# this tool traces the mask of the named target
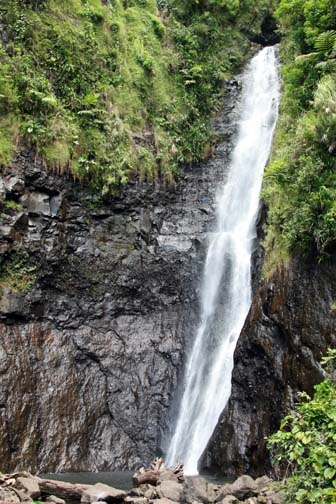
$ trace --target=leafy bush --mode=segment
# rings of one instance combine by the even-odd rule
[[[45,165],[62,172],[68,170],[76,177],[91,184],[102,192],[113,190],[134,175],[144,179],[173,181],[180,164],[202,158],[211,133],[210,120],[222,91],[223,80],[243,62],[249,45],[241,33],[246,25],[260,23],[270,4],[269,0],[255,0],[250,13],[245,7],[250,1],[225,0],[185,2],[180,0],[118,0],[107,2],[96,0],[2,0],[0,8],[0,29],[4,35],[0,42],[0,166],[9,165],[17,145],[34,149],[44,160]]]
[[[2,258],[0,265],[0,291],[2,287],[9,287],[12,291],[23,292],[28,291],[33,286],[36,276],[36,266],[32,263],[28,254],[24,249],[18,249],[10,255]],[[17,210],[15,202],[7,202],[7,207]]]
[[[336,180],[335,165],[336,143],[336,115],[335,110],[336,88],[335,30],[336,26],[336,10],[327,0],[320,0],[313,2],[309,0],[281,0],[277,14],[286,38],[283,43],[282,52],[283,67],[282,74],[284,88],[280,115],[271,162],[265,174],[264,194],[270,205],[270,236],[276,237],[274,241],[267,240],[269,256],[276,255],[280,256],[279,250],[285,248],[290,252],[305,254],[314,252],[320,260],[332,253],[336,245]]]
[[[269,438],[268,444],[273,454],[275,463],[280,470],[285,473],[284,488],[287,494],[287,502],[291,504],[298,502],[302,504],[314,503],[321,504],[334,504],[336,500],[336,383],[329,378],[315,387],[315,393],[312,399],[307,394],[301,394],[305,402],[300,403],[296,408],[293,414],[286,417],[281,424],[280,430]],[[331,367],[330,371],[335,370],[336,356],[336,350],[332,350],[325,361]]]

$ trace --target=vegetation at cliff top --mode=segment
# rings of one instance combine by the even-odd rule
[[[270,206],[270,225],[266,242],[270,264],[273,250],[276,262],[281,255],[294,252],[301,253],[314,252],[321,258],[327,257],[336,245],[336,4],[327,0],[281,0],[276,13],[284,36],[281,55],[282,61],[283,96],[271,163],[266,173],[264,194]]]
[[[283,485],[287,495],[287,502],[291,504],[298,502],[302,504],[318,503],[316,504],[332,504],[336,503],[336,383],[332,380],[332,376],[335,372],[336,362],[336,350],[331,350],[323,362],[328,365],[330,378],[324,381],[315,387],[315,393],[312,399],[305,394],[301,395],[306,400],[297,406],[293,414],[286,417],[282,422],[280,430],[269,438],[268,443],[277,465],[286,475]]]
[[[272,0],[204,0],[200,1],[164,0],[41,0],[3,0],[0,9],[0,166],[9,166],[16,148],[29,147],[43,159],[47,167],[63,172],[68,170],[81,180],[89,181],[105,193],[136,175],[142,179],[154,180],[159,177],[168,182],[173,180],[179,165],[203,158],[209,146],[211,115],[217,106],[224,79],[241,64],[248,48],[248,43],[242,32],[259,26],[264,15],[272,6]]]

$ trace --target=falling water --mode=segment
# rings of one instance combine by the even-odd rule
[[[185,374],[184,389],[174,435],[171,441],[167,456],[167,463],[171,465],[177,462],[184,462],[186,475],[197,474],[197,463],[204,450],[231,393],[231,376],[233,365],[233,356],[237,341],[251,304],[251,256],[256,232],[255,228],[263,171],[269,155],[278,111],[279,93],[279,84],[277,72],[276,49],[271,46],[260,51],[250,62],[243,78],[242,109],[236,144],[232,156],[227,180],[217,197],[217,219],[216,230],[211,234],[204,271],[201,299],[202,310],[201,319]]]

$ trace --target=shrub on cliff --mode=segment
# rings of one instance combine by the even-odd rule
[[[287,495],[287,502],[292,504],[296,502],[303,504],[313,503],[322,504],[334,504],[336,500],[336,383],[329,378],[316,386],[313,398],[309,398],[306,394],[302,394],[303,402],[298,405],[293,413],[284,419],[278,432],[271,436],[268,441],[276,466],[285,474],[284,485]],[[334,349],[324,361],[330,365],[330,372],[334,371],[336,362],[336,352]]]
[[[336,158],[336,111],[335,106],[336,90],[336,7],[326,0],[281,0],[276,14],[281,24],[285,37],[282,49],[283,68],[282,73],[284,91],[271,163],[266,172],[264,194],[270,205],[270,220],[271,228],[269,233],[268,248],[287,249],[291,252],[305,253],[315,251],[320,258],[327,256],[336,246],[336,176],[335,172]]]
[[[116,0],[109,2],[98,0],[2,0],[0,11],[0,165],[9,166],[15,149],[28,146],[42,158],[47,166],[62,172],[68,170],[80,179],[87,180],[106,192],[136,175],[141,179],[172,181],[180,164],[200,159],[206,154],[211,133],[210,120],[221,92],[224,79],[241,64],[249,46],[241,31],[244,26],[259,23],[273,1],[267,0],[225,0],[190,2],[174,0]],[[246,4],[254,6],[246,11]]]

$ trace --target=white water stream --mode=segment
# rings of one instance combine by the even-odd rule
[[[267,47],[262,50],[251,60],[243,77],[242,106],[236,143],[232,156],[227,181],[217,196],[217,229],[210,236],[201,292],[201,319],[185,374],[184,389],[174,435],[170,444],[167,455],[167,464],[171,465],[183,461],[186,475],[197,474],[197,463],[205,448],[231,393],[231,377],[233,365],[233,356],[237,341],[251,304],[251,256],[256,233],[255,227],[264,167],[268,159],[278,112],[279,86],[277,70],[276,51],[275,47]]]

